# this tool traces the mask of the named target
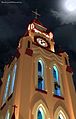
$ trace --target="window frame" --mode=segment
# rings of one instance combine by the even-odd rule
[[[53,64],[52,69],[52,76],[53,74],[53,67],[56,67],[56,69],[58,72],[57,76],[58,74],[57,78],[58,78],[56,81],[53,75],[53,94],[57,96],[58,98],[58,96],[61,97],[63,96],[62,84],[61,77],[61,73],[58,66],[55,64]],[[57,91],[58,91],[59,88],[59,92],[54,92]],[[55,88],[55,86],[56,86],[56,87]],[[57,87],[57,90],[56,89]],[[57,94],[58,93],[60,94]]]
[[[43,60],[39,59],[38,62],[38,72],[37,70],[38,78],[38,89],[43,90],[45,90],[45,85],[44,72],[44,64]],[[41,73],[39,70],[39,65],[42,65],[41,66]],[[40,88],[39,86],[39,82],[41,86]],[[41,64],[39,64],[39,63],[40,63]]]
[[[36,56],[34,60],[34,66],[35,66],[34,70],[34,74],[35,78],[34,79],[35,84],[35,88],[38,92],[38,89],[39,91],[47,93],[47,86],[46,73],[46,62],[44,58],[39,55],[40,56]],[[44,76],[43,75],[44,80],[44,84],[45,86],[44,90],[40,90],[38,88],[38,60],[42,60],[42,61],[44,65],[44,72],[43,70]]]

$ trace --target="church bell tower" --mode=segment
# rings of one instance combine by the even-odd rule
[[[18,54],[13,60],[10,65],[6,66],[5,67],[4,74],[2,80],[3,83],[0,90],[0,98],[1,96],[0,105],[0,119],[71,119],[76,119],[76,104],[75,100],[76,94],[74,88],[72,77],[73,73],[69,63],[69,58],[67,53],[65,52],[60,52],[56,55],[54,46],[55,44],[53,37],[53,33],[52,32],[48,33],[46,32],[47,30],[36,17],[28,26],[28,28],[24,36],[20,39],[18,49],[17,47]],[[12,113],[13,115],[13,105],[15,105],[16,109],[14,111],[14,118],[13,118]]]

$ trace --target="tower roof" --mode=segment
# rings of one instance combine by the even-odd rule
[[[31,21],[29,24],[34,24],[35,28],[39,29],[41,31],[46,32],[47,28],[43,26],[43,24],[36,18],[32,20]]]
[[[40,25],[43,26],[43,25],[39,20],[35,18],[35,19],[32,20],[32,23],[35,23]]]

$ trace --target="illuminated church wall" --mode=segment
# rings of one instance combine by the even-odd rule
[[[10,65],[5,66],[4,74],[2,80],[3,83],[0,89],[0,98],[1,96],[0,105],[0,119],[11,119],[13,112],[15,111],[15,119],[65,119],[75,119],[76,117],[76,112],[75,108],[76,108],[75,96],[76,96],[73,83],[72,77],[73,73],[71,68],[69,64],[69,60],[68,56],[66,52],[61,52],[57,55],[55,52],[54,46],[55,44],[52,33],[48,34],[46,32],[46,28],[41,25],[40,22],[35,19],[32,23],[33,24],[29,24],[28,30],[26,34],[21,38],[17,50],[18,51],[16,56],[13,60]],[[13,106],[16,105],[14,110],[12,106]]]

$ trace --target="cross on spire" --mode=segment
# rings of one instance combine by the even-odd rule
[[[15,109],[18,107],[15,105],[11,106],[14,108],[14,112],[15,114]]]
[[[32,11],[35,15],[36,20],[38,17],[39,16],[41,15],[39,14],[38,13],[36,8],[35,11]]]
[[[17,108],[17,106],[15,105],[12,106],[14,109],[11,119],[16,119],[15,116],[15,108]]]

